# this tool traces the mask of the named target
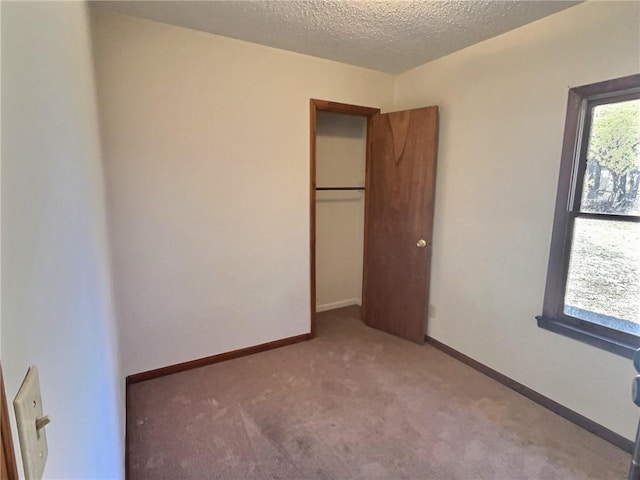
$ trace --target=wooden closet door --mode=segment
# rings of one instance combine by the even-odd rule
[[[417,343],[423,343],[427,317],[434,204],[438,127],[438,106],[375,115],[372,119],[369,134],[369,149],[370,160],[368,169],[363,298],[363,319],[367,325]]]

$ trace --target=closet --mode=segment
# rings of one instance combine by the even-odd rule
[[[367,117],[319,111],[316,115],[316,253],[316,313],[352,305],[361,305],[362,292],[365,203],[365,184],[367,137]]]
[[[310,284],[311,334],[315,334],[315,313],[353,305],[361,305],[361,317],[366,325],[417,343],[424,343],[429,290],[438,130],[438,106],[383,113],[377,108],[310,99]]]

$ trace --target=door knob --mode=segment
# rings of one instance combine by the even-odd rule
[[[419,239],[417,243],[417,247],[421,248],[425,248],[423,247],[427,246],[427,242],[423,239]]]

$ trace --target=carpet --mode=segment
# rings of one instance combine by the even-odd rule
[[[630,455],[428,345],[416,345],[364,326],[358,319],[358,308],[350,307],[318,314],[317,339],[128,386],[129,480],[236,479],[566,479],[626,479]]]

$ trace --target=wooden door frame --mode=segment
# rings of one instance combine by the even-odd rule
[[[380,108],[374,108],[315,99],[310,99],[310,330],[312,337],[315,337],[316,327],[316,115],[318,111],[358,116],[367,118],[365,181],[365,192],[369,186],[370,156],[370,133],[372,117],[380,112]],[[367,219],[367,197],[365,193],[365,222],[363,255],[366,255]],[[363,264],[363,290],[362,309],[364,312],[364,285],[366,281],[365,269]]]
[[[0,423],[1,421],[0,431],[2,439],[0,448],[2,449],[2,480],[18,480],[18,472],[15,452],[10,424],[10,420],[3,375],[2,368],[0,364]]]

